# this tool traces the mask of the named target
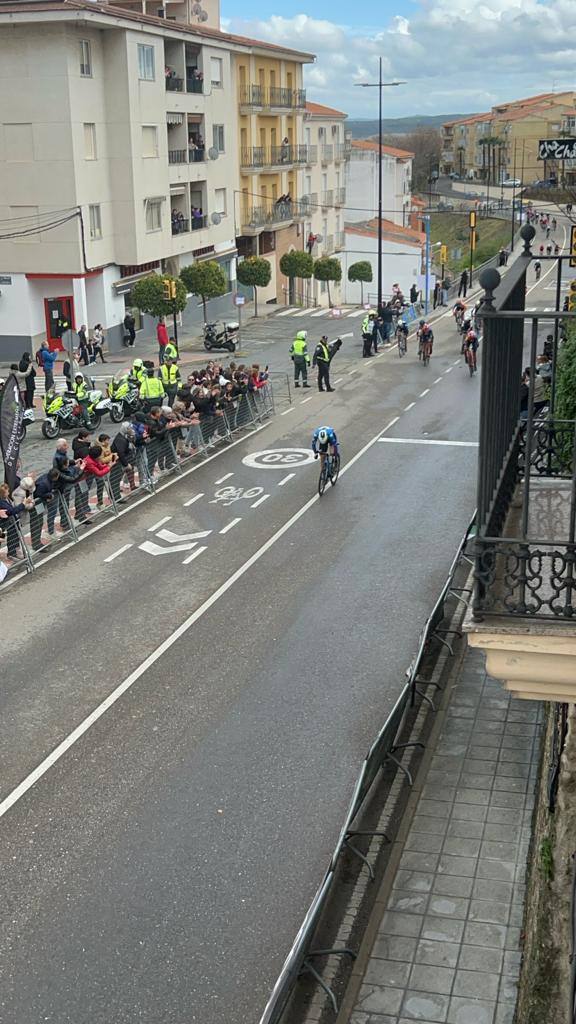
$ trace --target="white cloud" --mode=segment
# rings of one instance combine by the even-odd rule
[[[472,112],[490,107],[493,103],[536,93],[573,88],[573,70],[576,60],[576,3],[572,0],[420,0],[408,17],[399,13],[385,24],[349,26],[300,14],[290,18],[272,14],[268,19],[249,22],[236,18],[229,19],[231,30],[317,54],[316,63],[304,69],[309,98],[341,108],[353,116],[374,116],[377,109],[377,94],[354,86],[362,81],[374,81],[381,55],[386,78],[406,79],[407,85],[385,92],[385,114],[390,115]]]

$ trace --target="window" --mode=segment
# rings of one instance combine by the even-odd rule
[[[139,79],[151,81],[155,80],[155,62],[154,47],[149,45],[138,44],[138,57]]]
[[[221,215],[225,216],[227,213],[227,205],[226,188],[220,188],[215,190],[215,211]]]
[[[97,160],[96,135],[96,125],[92,123],[84,123],[84,156],[86,160]]]
[[[213,145],[216,150],[220,153],[224,153],[225,149],[224,125],[213,125]]]
[[[158,157],[158,134],[156,125],[142,125],[142,156],[145,158],[153,158]]]
[[[80,75],[83,77],[92,77],[91,45],[90,41],[86,40],[79,40],[80,56]]]
[[[90,240],[100,239],[102,237],[101,214],[101,210],[100,205],[89,205],[89,222]]]
[[[145,201],[146,207],[146,229],[148,232],[157,231],[162,229],[162,199],[148,199]]]
[[[210,57],[210,65],[211,85],[214,87],[222,87],[223,83],[223,60],[219,58]]]

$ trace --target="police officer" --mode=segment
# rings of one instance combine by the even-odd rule
[[[368,313],[363,319],[361,328],[363,341],[363,357],[370,357],[371,355],[375,317],[374,313]]]
[[[169,406],[172,406],[178,390],[181,384],[181,375],[175,359],[165,356],[159,370],[158,375],[163,384]]]
[[[137,382],[139,386],[146,380],[148,375],[142,359],[138,358],[133,361],[132,370],[131,368],[130,376]]]
[[[331,392],[335,389],[331,387],[329,375],[331,355],[328,345],[328,340],[326,336],[322,336],[318,344],[314,353],[314,364],[318,369],[318,390]]]
[[[148,368],[146,377],[141,383],[139,392],[140,398],[143,403],[145,410],[147,411],[156,406],[161,406],[165,397],[165,390],[162,380],[154,376],[154,369],[153,365]]]
[[[77,402],[81,408],[83,422],[84,422],[86,426],[90,426],[90,418],[88,409],[90,400],[88,389],[82,373],[76,373],[74,380],[74,392]]]
[[[303,387],[308,389],[310,386],[307,381],[308,366],[310,362],[310,357],[307,350],[307,331],[298,331],[290,349],[290,356],[294,364],[294,373],[295,387],[299,387],[299,381],[300,375],[302,375]]]
[[[169,341],[164,348],[163,361],[169,359],[175,362],[178,358],[178,351],[173,337],[170,337]]]

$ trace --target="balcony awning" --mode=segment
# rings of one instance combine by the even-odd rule
[[[167,112],[166,117],[166,121],[167,125],[180,125],[184,123],[184,114],[176,112]]]
[[[170,196],[172,197],[186,195],[187,191],[187,187],[184,183],[179,185],[170,185]]]

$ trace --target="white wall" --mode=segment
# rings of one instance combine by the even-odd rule
[[[388,241],[384,237],[382,271],[382,279],[383,295],[391,294],[392,284],[398,283],[404,294],[408,294],[412,284],[417,282],[421,267],[422,257],[421,248],[396,241]],[[351,264],[364,260],[371,263],[373,275],[372,283],[364,285],[364,295],[377,293],[377,238],[356,234],[352,231],[346,231],[346,251],[338,256],[342,264],[342,280],[343,302],[354,304],[360,304],[361,287],[359,282],[349,282],[347,278],[348,268]]]
[[[346,223],[355,223],[369,220],[377,215],[378,201],[378,160],[376,151],[354,149],[353,145],[347,165],[346,188]],[[384,218],[404,227],[408,220],[403,215],[403,207],[409,207],[410,199],[410,191],[406,189],[406,183],[411,180],[412,161],[401,161],[389,156],[383,156],[383,204]]]
[[[32,312],[29,295],[29,283],[25,274],[11,273],[11,285],[0,284],[0,359],[2,358],[1,351],[1,335],[21,335],[26,336],[31,333]],[[9,273],[2,270],[2,274]]]

